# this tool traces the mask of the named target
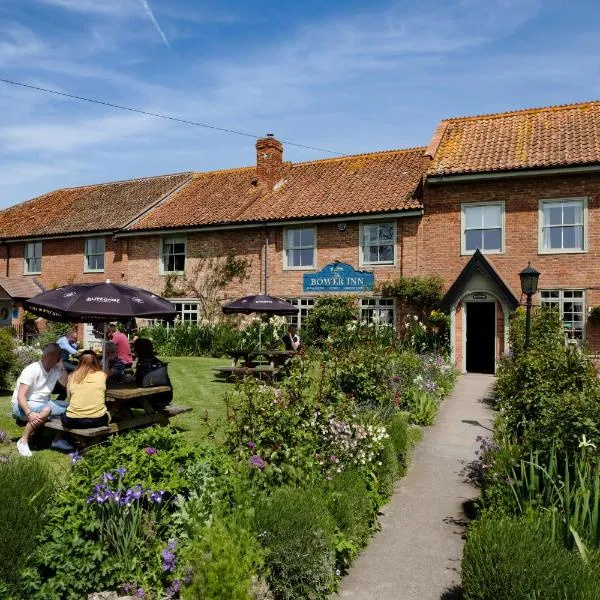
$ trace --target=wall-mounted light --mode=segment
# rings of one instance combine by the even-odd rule
[[[340,232],[344,232],[346,230],[347,226],[348,225],[344,222],[341,222],[337,224],[337,227]]]

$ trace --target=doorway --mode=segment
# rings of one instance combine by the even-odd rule
[[[478,373],[495,374],[496,349],[496,307],[494,302],[466,302],[466,372]]]

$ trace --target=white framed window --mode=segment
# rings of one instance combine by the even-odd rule
[[[161,274],[178,273],[185,273],[186,247],[186,239],[183,237],[166,237],[161,239],[161,247],[160,270]]]
[[[587,198],[565,198],[561,199],[545,199],[540,201],[539,208],[539,253],[558,253],[583,252],[587,250]]]
[[[24,274],[41,274],[42,244],[42,242],[29,242],[25,244],[24,253]]]
[[[585,302],[583,290],[540,290],[541,305],[554,308],[559,311],[567,338],[571,340],[583,340],[584,336],[584,328]]]
[[[175,301],[177,302],[172,302],[179,318],[181,322],[186,323],[192,323],[197,324],[199,320],[199,306],[197,302]]]
[[[94,238],[87,238],[84,242],[84,272],[104,272],[104,266],[105,241],[104,237],[98,237]]]
[[[284,269],[292,269],[303,270],[314,269],[316,265],[316,227],[304,227],[302,228],[290,228],[284,230]]]
[[[461,254],[473,254],[477,249],[485,253],[504,253],[504,202],[491,202],[479,204],[461,204]]]
[[[361,223],[360,230],[360,265],[394,265],[396,256],[396,226],[395,222],[381,222],[379,223]]]
[[[288,315],[288,324],[296,326],[298,330],[301,330],[303,322],[314,307],[315,303],[315,298],[289,298],[286,300],[298,308],[298,313],[295,315]]]
[[[396,311],[395,300],[392,298],[378,298],[371,297],[367,298],[362,298],[360,302],[360,317],[361,321],[372,322],[379,325],[388,325],[395,328],[396,324]]]

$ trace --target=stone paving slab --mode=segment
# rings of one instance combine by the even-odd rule
[[[390,502],[381,510],[384,514],[380,517],[381,529],[365,548],[341,583],[339,592],[332,597],[336,600],[451,600],[452,594],[448,591],[460,584],[460,567],[466,518],[462,505],[477,496],[477,489],[465,481],[464,467],[475,459],[476,437],[489,435],[494,412],[481,400],[490,395],[493,383],[493,376],[469,374],[459,377],[455,390],[442,404],[435,425],[425,429],[423,439],[414,450],[411,464],[405,477],[399,481]]]

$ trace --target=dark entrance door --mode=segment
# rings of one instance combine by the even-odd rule
[[[495,370],[495,303],[487,302],[467,302],[466,307],[466,372],[494,374]]]

